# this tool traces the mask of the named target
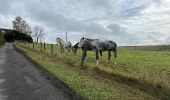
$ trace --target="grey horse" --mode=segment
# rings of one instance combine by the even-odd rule
[[[98,62],[99,58],[99,54],[98,54],[99,52],[102,57],[102,51],[108,51],[108,60],[110,60],[111,56],[111,51],[115,52],[114,53],[114,57],[116,61],[117,55],[117,44],[113,41],[109,40],[105,41],[102,41],[98,39],[91,39],[85,38],[83,37],[80,41],[78,45],[79,48],[82,48],[83,52],[82,57],[81,66],[84,66],[84,64],[87,52],[89,50],[95,51],[96,55],[96,64],[98,67],[99,61]]]
[[[66,41],[66,42],[60,38],[58,38],[57,37],[56,42],[60,44],[61,52],[63,53],[64,52],[64,48],[66,48],[68,51],[69,53],[72,46],[71,42],[70,41]]]

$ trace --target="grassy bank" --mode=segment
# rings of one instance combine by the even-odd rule
[[[50,55],[50,45],[47,45],[46,48],[45,53],[39,52],[40,46],[38,45],[35,46],[36,50],[21,47],[21,46],[17,45],[17,47],[24,51],[27,55],[44,67],[48,71],[61,80],[74,90],[80,95],[89,99],[128,99],[156,99],[169,99],[170,93],[169,89],[170,83],[170,66],[169,68],[170,53],[166,51],[161,52],[141,51],[123,50],[119,50],[118,55],[118,60],[117,65],[114,65],[113,57],[111,62],[107,62],[107,53],[104,54],[104,59],[100,62],[100,66],[98,67],[95,66],[95,57],[93,52],[89,52],[87,59],[86,70],[82,70],[79,68],[81,55],[81,50],[79,50],[77,56],[75,57],[70,53],[60,54],[58,46],[54,46],[54,55]]]

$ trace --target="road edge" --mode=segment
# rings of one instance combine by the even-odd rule
[[[66,93],[68,97],[72,100],[86,100],[84,97],[80,96],[72,89],[62,81],[56,77],[55,77],[50,73],[46,70],[40,65],[35,61],[29,57],[26,53],[18,48],[17,48],[15,44],[13,44],[13,46],[16,51],[17,52],[23,55],[28,61],[34,65],[34,67],[38,69],[44,78],[46,78],[50,83],[51,84],[56,88],[57,88],[64,92],[65,95]]]

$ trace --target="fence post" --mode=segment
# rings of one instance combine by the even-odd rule
[[[51,44],[51,52],[53,55],[53,44]]]
[[[23,47],[25,46],[24,41],[22,41]]]
[[[20,42],[22,47],[23,47],[23,44],[22,39]]]
[[[23,46],[22,43],[21,39],[20,41],[20,45]]]
[[[29,47],[29,41],[28,43],[28,49]]]
[[[34,48],[34,41],[33,43],[33,50]]]
[[[42,41],[41,43],[41,51],[42,49]]]
[[[44,43],[44,52],[46,47],[45,45],[45,41]]]
[[[24,44],[26,48],[26,42],[24,40]]]

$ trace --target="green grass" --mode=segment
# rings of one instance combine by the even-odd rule
[[[135,99],[166,99],[170,99],[170,60],[170,52],[166,51],[157,52],[155,51],[144,51],[122,50],[118,50],[118,57],[116,66],[114,63],[114,59],[112,56],[111,62],[107,61],[107,53],[104,53],[103,60],[100,61],[100,66],[96,68],[95,61],[95,56],[94,52],[88,52],[87,57],[86,69],[84,70],[80,69],[80,61],[82,53],[79,49],[77,56],[74,57],[72,53],[65,52],[65,54],[61,54],[58,46],[54,45],[54,55],[51,55],[50,45],[47,44],[45,53],[37,52],[40,48],[40,45],[35,45],[36,51],[31,49],[27,49],[17,45],[17,47],[23,50],[29,56],[43,66],[47,70],[55,76],[59,78],[74,90],[80,95],[89,99],[97,99],[95,100],[102,99],[130,99],[128,100]],[[32,47],[31,45],[30,43],[30,47]]]

